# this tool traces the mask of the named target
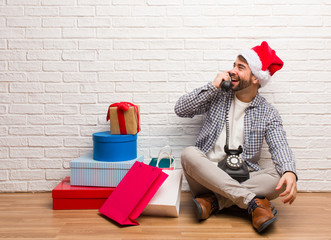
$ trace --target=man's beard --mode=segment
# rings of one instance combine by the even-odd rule
[[[234,89],[233,87],[233,91],[239,91],[244,89],[252,85],[252,76],[253,76],[251,73],[249,80],[250,81],[246,81],[242,79],[240,79],[239,75],[238,78],[236,81],[239,81],[239,83]]]

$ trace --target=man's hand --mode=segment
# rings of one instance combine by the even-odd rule
[[[220,88],[221,84],[224,80],[226,81],[230,80],[230,78],[229,71],[225,71],[227,72],[218,73],[214,80],[213,79],[212,85],[216,87],[218,89]]]
[[[286,172],[281,178],[276,188],[276,190],[280,190],[283,185],[285,184],[286,186],[286,190],[279,195],[280,197],[284,197],[282,201],[285,204],[289,202],[289,204],[292,204],[294,201],[295,200],[297,191],[296,176],[293,172]]]

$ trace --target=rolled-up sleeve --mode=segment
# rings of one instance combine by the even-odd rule
[[[204,113],[207,112],[210,106],[210,103],[215,95],[217,94],[219,90],[214,86],[210,82],[202,87],[198,88],[194,90],[190,93],[186,94],[179,98],[175,105],[174,112],[180,117],[187,117],[191,118],[195,116],[195,115],[199,115]]]

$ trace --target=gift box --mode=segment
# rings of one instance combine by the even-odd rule
[[[139,105],[135,105],[131,103],[127,102],[119,102],[121,103],[116,103],[109,106],[107,116],[107,121],[110,120],[110,130],[111,134],[115,135],[124,134],[122,135],[131,134],[135,134],[139,132],[140,130],[140,109]]]
[[[116,188],[102,187],[90,187],[74,186],[70,185],[70,177],[67,177],[52,190],[53,206],[53,210],[76,209],[99,209],[104,203],[110,195],[114,190]]]
[[[135,159],[127,161],[113,162],[109,162],[97,161],[93,159],[93,153],[89,153],[85,155],[70,162],[71,185],[82,186],[88,186],[111,187],[116,187],[132,166],[136,161],[143,162],[143,155],[140,155]]]
[[[125,161],[135,159],[137,158],[137,134],[133,135],[111,135],[109,131],[104,132],[93,133],[93,159],[100,161],[109,161],[113,162],[118,161]]]

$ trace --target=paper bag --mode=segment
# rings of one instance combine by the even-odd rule
[[[168,174],[168,177],[150,201],[142,213],[144,215],[164,216],[171,217],[178,217],[180,208],[181,191],[182,181],[182,170],[163,170],[164,173]]]
[[[144,164],[145,163],[136,162],[131,168],[110,196],[99,210],[99,212],[122,225],[140,225],[136,220],[151,199],[168,176],[161,169]]]

